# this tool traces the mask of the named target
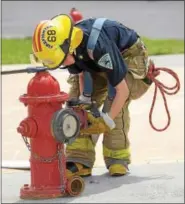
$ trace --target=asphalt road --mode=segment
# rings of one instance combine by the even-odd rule
[[[2,37],[20,37],[31,36],[34,29],[37,24],[40,20],[44,20],[53,16],[60,13],[68,13],[72,7],[76,7],[81,10],[85,18],[93,16],[102,17],[102,16],[110,18],[121,21],[128,26],[133,28],[138,31],[140,35],[142,35],[153,38],[175,38],[184,39],[184,1],[113,1],[45,1],[2,1]]]

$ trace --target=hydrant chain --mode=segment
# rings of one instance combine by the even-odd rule
[[[40,156],[35,153],[33,153],[33,155],[34,159],[38,160],[44,163],[50,163],[58,158],[58,153],[59,152],[55,153],[52,157],[44,158]]]
[[[53,161],[53,160],[58,158],[59,164],[59,168],[61,183],[62,183],[61,188],[61,192],[64,193],[65,193],[66,186],[65,173],[63,167],[64,169],[65,163],[65,158],[63,154],[62,147],[61,148],[59,144],[58,146],[58,150],[57,153],[53,156],[49,158],[44,158],[39,156],[35,153],[33,153],[34,158],[41,161],[41,162],[45,163],[49,163]],[[29,143],[27,138],[23,136],[22,137],[29,151],[31,151],[31,147]]]
[[[59,164],[59,168],[61,183],[62,184],[61,187],[61,192],[64,193],[65,193],[66,185],[65,173],[66,173],[64,170],[64,168],[66,164],[65,158],[61,147],[60,146],[59,144],[58,146],[58,151],[59,155],[58,153],[59,160],[58,158]]]
[[[23,139],[29,151],[31,151],[31,147],[27,139],[27,137],[22,136]]]
[[[58,158],[59,154],[59,152],[56,152],[53,156],[45,158],[40,156],[35,153],[32,152],[33,154],[34,159],[38,160],[44,163],[50,163],[54,160]],[[23,139],[29,151],[31,151],[31,146],[28,141],[26,137],[22,136]]]

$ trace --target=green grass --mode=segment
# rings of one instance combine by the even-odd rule
[[[29,59],[29,55],[32,51],[31,46],[31,38],[26,38],[22,39],[2,39],[2,64],[28,64],[30,63]]]
[[[148,49],[149,53],[149,55],[157,55],[176,54],[180,54],[184,53],[184,40],[168,39],[151,39],[144,37],[143,36],[143,40],[145,44]]]
[[[29,55],[31,52],[31,39],[29,36],[28,38],[20,39],[2,39],[2,64],[28,64],[30,63],[29,59]],[[149,53],[149,55],[153,55],[172,54],[177,54],[184,53],[184,40],[166,39],[151,39],[144,37],[143,36],[143,40],[148,49]]]

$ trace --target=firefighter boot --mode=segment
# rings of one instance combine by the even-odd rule
[[[122,176],[128,173],[128,167],[122,164],[112,164],[109,168],[109,174],[112,176]]]
[[[67,178],[71,177],[75,175],[77,175],[83,177],[91,176],[92,169],[85,166],[85,165],[78,163],[71,162],[67,162],[66,166],[67,170],[66,169]]]

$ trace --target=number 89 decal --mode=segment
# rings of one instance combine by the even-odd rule
[[[48,30],[47,33],[48,36],[47,39],[48,42],[55,42],[56,40],[56,31],[54,30]]]

